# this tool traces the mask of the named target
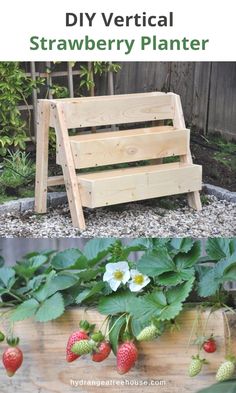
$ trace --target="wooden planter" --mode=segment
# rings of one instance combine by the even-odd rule
[[[123,376],[118,375],[116,371],[116,360],[113,354],[104,363],[94,363],[89,358],[81,359],[69,364],[65,360],[65,347],[69,334],[78,327],[78,321],[83,318],[100,325],[104,317],[94,310],[85,311],[79,308],[65,312],[63,317],[55,321],[43,324],[28,320],[18,323],[15,330],[21,338],[21,347],[24,352],[24,362],[22,367],[12,379],[8,378],[1,367],[0,372],[0,393],[17,392],[32,393],[65,393],[74,391],[81,392],[95,392],[99,391],[116,392],[124,391],[135,392],[138,388],[140,392],[153,393],[158,390],[163,393],[176,393],[195,392],[215,382],[215,374],[216,370],[224,358],[225,350],[225,337],[227,331],[223,312],[218,311],[210,317],[207,333],[213,332],[216,338],[218,346],[217,352],[206,356],[210,363],[204,367],[203,372],[193,379],[187,376],[187,370],[191,355],[196,353],[196,347],[192,346],[188,349],[188,341],[196,315],[194,310],[184,312],[179,318],[181,329],[172,333],[166,333],[159,339],[154,342],[143,343],[139,345],[139,358],[134,368],[127,374]],[[236,352],[236,315],[226,313],[231,330],[233,346]],[[98,383],[103,380],[106,386],[75,386],[80,380]],[[205,312],[202,316],[203,323],[209,313]],[[3,343],[1,350],[5,347]]]

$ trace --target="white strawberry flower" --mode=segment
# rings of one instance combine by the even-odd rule
[[[113,291],[116,291],[121,284],[126,284],[130,278],[130,274],[129,267],[128,263],[125,261],[119,261],[121,262],[113,263],[108,263],[106,266],[106,271],[103,276],[103,281],[109,282],[108,283]]]
[[[144,275],[137,270],[133,269],[131,269],[130,273],[131,275],[131,279],[128,284],[129,286],[130,291],[134,292],[138,292],[150,282],[150,278],[148,276]]]

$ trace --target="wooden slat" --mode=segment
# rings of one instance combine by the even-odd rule
[[[36,167],[35,190],[35,211],[38,213],[45,213],[47,209],[47,188],[48,166],[48,146],[50,111],[49,103],[45,101],[41,101],[38,106],[37,121],[37,142],[36,149],[37,147],[36,162]]]
[[[101,133],[97,134],[79,135],[70,138],[72,151],[76,168],[85,168],[113,164],[160,158],[175,156],[186,154],[189,143],[189,130],[170,130],[163,127],[152,127],[132,130]]]
[[[71,150],[69,139],[66,127],[65,119],[63,110],[59,103],[54,109],[54,119],[57,136],[58,147],[60,150],[60,154],[62,165],[63,175],[65,180],[66,188],[73,226],[85,230],[85,223],[79,190]]]
[[[174,115],[174,108],[172,104],[171,95],[163,93],[143,93],[139,94],[132,94],[113,96],[87,97],[81,98],[60,100],[60,104],[62,106],[65,113],[66,123],[68,128],[73,128],[90,127],[111,124],[115,124],[139,122],[148,121],[168,119],[172,119]],[[52,100],[53,103],[57,104],[58,100]],[[50,126],[54,125],[53,118]]]
[[[175,113],[173,121],[173,124],[176,129],[183,128],[185,127],[185,122],[183,113],[182,108],[180,97],[179,95],[172,95],[173,102],[175,109]],[[199,192],[195,190],[191,190],[194,192],[189,192],[187,196],[189,206],[199,211],[202,209],[202,206]],[[187,163],[189,164],[193,163],[190,149],[190,145],[189,143],[188,149],[186,155],[181,156],[180,159],[183,163]]]
[[[82,205],[88,207],[92,208],[147,199],[196,191],[201,189],[201,166],[175,163],[170,164],[156,165],[150,165],[143,167],[137,167],[91,173],[78,176]]]
[[[220,310],[214,313],[209,320],[206,335],[213,333],[217,342],[217,351],[212,354],[204,354],[209,363],[202,368],[202,372],[193,379],[187,373],[189,363],[192,355],[196,355],[197,349],[195,345],[188,346],[188,342],[196,316],[196,310],[184,311],[178,318],[181,329],[165,332],[159,339],[155,341],[138,344],[139,354],[136,364],[126,375],[119,375],[116,371],[116,358],[112,353],[104,362],[98,363],[92,362],[89,356],[77,360],[72,363],[65,362],[65,349],[69,334],[78,328],[78,324],[81,319],[87,319],[91,323],[96,323],[99,328],[105,318],[93,309],[73,308],[65,313],[61,318],[55,321],[44,323],[37,323],[29,319],[15,324],[15,334],[21,338],[20,345],[24,353],[24,361],[22,367],[18,370],[13,378],[7,377],[6,373],[1,368],[0,389],[1,393],[9,393],[14,391],[28,393],[69,393],[73,392],[84,393],[93,393],[98,391],[110,393],[118,393],[122,391],[132,393],[142,392],[149,393],[159,392],[164,393],[194,393],[214,383],[216,371],[225,355],[224,324],[223,315]],[[91,386],[92,381],[105,381],[106,385],[101,387]],[[202,315],[201,319],[203,327],[209,314],[206,310]],[[82,384],[82,380],[86,381],[84,385],[72,387],[72,381],[76,381]],[[162,386],[157,386],[152,381],[166,381]],[[234,329],[236,320],[235,313],[232,317],[232,329]],[[147,385],[141,387],[142,381],[146,381]],[[3,343],[1,347],[3,351],[7,346]],[[234,335],[232,339],[234,346],[236,339]],[[129,386],[127,381],[131,381]]]

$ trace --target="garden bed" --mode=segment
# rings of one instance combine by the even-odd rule
[[[215,383],[215,372],[224,358],[225,352],[225,344],[224,337],[225,331],[223,314],[220,310],[213,314],[209,320],[208,329],[209,333],[213,332],[217,341],[218,349],[216,353],[205,355],[210,363],[204,366],[202,373],[193,379],[189,377],[187,371],[191,356],[197,351],[193,345],[188,348],[188,341],[196,314],[194,310],[184,312],[178,318],[181,329],[172,333],[166,332],[157,341],[139,344],[139,357],[134,368],[125,376],[118,375],[115,369],[116,361],[113,354],[103,363],[95,363],[87,358],[78,360],[68,364],[65,360],[65,348],[69,333],[78,327],[78,321],[84,318],[100,326],[104,317],[95,310],[70,309],[58,320],[41,324],[28,320],[17,323],[15,332],[21,336],[21,347],[24,351],[25,360],[21,370],[15,376],[13,381],[3,374],[0,380],[0,392],[8,393],[16,387],[17,391],[48,393],[64,393],[73,391],[84,392],[95,392],[99,391],[120,392],[121,389],[125,391],[136,392],[138,388],[143,390],[142,382],[149,385],[144,387],[146,393],[155,393],[158,389],[163,393],[195,393],[200,389]],[[108,384],[113,382],[115,386],[75,386],[82,381],[98,384],[102,381]],[[235,315],[230,314],[230,326],[232,326],[234,348],[236,351],[236,340],[235,329],[236,319]],[[202,322],[206,319],[208,312],[204,312],[202,316]]]

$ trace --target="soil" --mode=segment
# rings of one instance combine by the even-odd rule
[[[216,153],[219,152],[219,148],[215,143],[211,143],[209,147],[203,142],[199,142],[199,135],[198,138],[192,137],[191,144],[191,149],[193,160],[195,164],[199,164],[203,166],[203,182],[225,188],[231,191],[236,191],[236,155],[230,154],[232,155],[225,154],[225,164],[219,161],[215,157]]]

